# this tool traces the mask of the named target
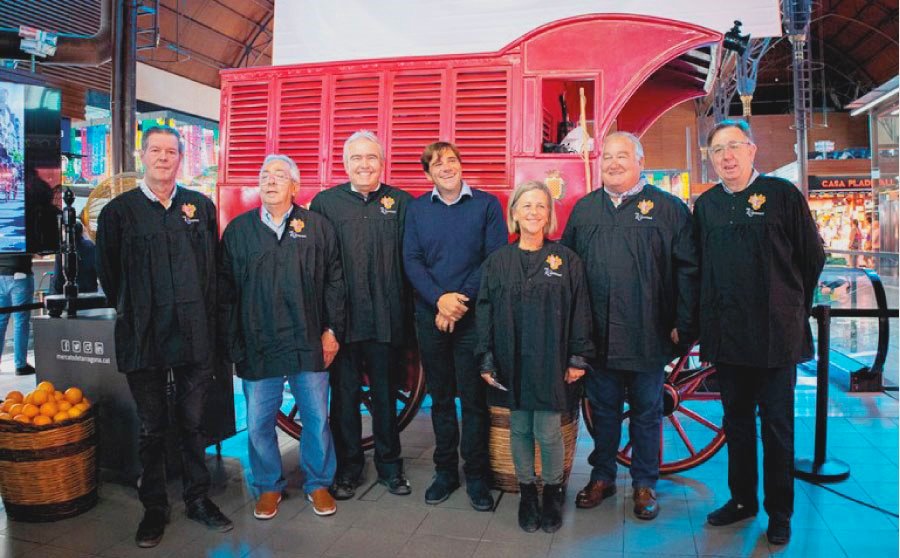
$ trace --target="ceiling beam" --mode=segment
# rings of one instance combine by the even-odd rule
[[[160,4],[161,7],[174,14],[176,18],[184,19],[200,28],[215,34],[232,44],[243,50],[247,47],[246,43],[242,42],[235,38],[209,26],[185,14],[181,13],[174,9],[164,5],[165,4]],[[251,51],[255,51],[251,46]]]
[[[244,43],[243,51],[237,61],[234,67],[238,68],[244,65],[249,65],[249,61],[250,55],[254,52],[252,47],[258,38],[271,22],[274,16],[274,12],[265,15],[265,16],[257,25],[255,32],[251,34]],[[262,53],[257,56],[257,61],[262,54]]]

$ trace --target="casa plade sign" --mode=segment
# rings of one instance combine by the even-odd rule
[[[874,185],[880,187],[896,187],[898,183],[896,177],[883,177],[875,179],[868,176],[827,176],[823,177],[815,176],[809,176],[809,189],[822,191],[829,190],[871,190]]]

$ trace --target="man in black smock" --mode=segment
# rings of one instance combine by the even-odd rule
[[[697,291],[698,265],[689,209],[682,201],[643,180],[643,150],[637,137],[623,131],[610,134],[604,142],[601,166],[604,188],[584,196],[574,208],[561,241],[577,252],[585,264],[594,321],[594,339],[598,355],[593,371],[586,374],[586,393],[590,403],[595,448],[588,459],[593,468],[590,481],[575,499],[578,508],[592,508],[615,492],[616,466],[626,385],[630,405],[629,434],[632,447],[632,477],[635,516],[641,519],[655,519],[659,510],[655,489],[659,474],[660,426],[662,415],[664,367],[676,353],[678,345],[689,343],[693,336]]]
[[[769,516],[767,535],[771,544],[786,544],[790,537],[790,519],[793,511],[794,413],[794,391],[797,363],[812,357],[811,333],[808,320],[815,286],[824,263],[824,253],[808,205],[801,192],[786,180],[761,175],[753,169],[756,151],[749,125],[742,121],[724,121],[713,128],[707,140],[712,164],[721,181],[696,201],[694,217],[702,264],[701,279],[700,342],[701,358],[716,364],[724,410],[724,427],[728,448],[730,501],[707,516],[711,525],[727,525],[757,514],[757,448],[756,417],[758,408],[762,431],[765,508]]]
[[[312,201],[310,209],[325,216],[333,225],[339,241],[347,298],[347,323],[343,347],[337,356],[332,371],[331,428],[334,435],[338,466],[332,492],[339,501],[352,498],[362,479],[365,462],[361,441],[360,386],[363,373],[368,377],[371,418],[375,445],[374,460],[379,480],[392,494],[407,495],[412,491],[404,474],[397,416],[394,374],[400,362],[398,357],[407,338],[407,327],[411,327],[411,306],[402,266],[401,244],[406,207],[413,197],[405,192],[380,182],[384,161],[383,147],[373,133],[363,130],[351,135],[344,144],[344,165],[350,181],[320,192]]]
[[[181,436],[183,471],[183,496],[189,517],[223,533],[233,525],[207,497],[211,480],[205,464],[205,440],[200,428],[206,395],[213,377],[215,325],[217,224],[214,204],[201,194],[176,186],[175,179],[184,150],[177,130],[167,127],[152,127],[144,132],[141,159],[146,173],[137,188],[113,198],[100,214],[97,233],[98,275],[108,301],[118,309],[115,330],[116,357],[119,370],[125,373],[141,424],[139,451],[143,471],[138,495],[146,510],[135,539],[139,547],[152,547],[160,542],[169,514],[165,469],[165,435],[167,427],[167,375],[170,368],[175,379],[178,428]]]

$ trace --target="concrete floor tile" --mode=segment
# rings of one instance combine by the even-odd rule
[[[492,541],[480,541],[473,555],[473,558],[547,558],[548,554],[548,549],[542,546],[536,547],[526,542],[516,543]],[[566,554],[565,556],[575,558],[570,554]]]
[[[765,537],[765,529],[756,522],[750,522],[742,528],[727,529],[703,528],[694,530],[694,539],[698,554],[702,556],[755,557],[769,556],[768,544]]]
[[[396,558],[410,537],[393,532],[375,531],[356,528],[350,528],[337,539],[325,552],[325,556],[340,558]]]
[[[832,529],[831,533],[838,542],[848,558],[869,558],[885,556],[898,556],[898,539],[896,530],[892,533],[885,536],[873,536],[863,533],[858,529]]]
[[[436,507],[427,512],[427,517],[417,525],[415,535],[436,535],[455,538],[480,540],[486,530],[491,518],[488,514],[483,514],[472,511]],[[494,513],[509,513],[507,507],[502,510]],[[513,495],[506,495],[507,499]]]
[[[644,553],[658,555],[669,553],[681,553],[686,554],[697,553],[693,535],[691,530],[668,527],[656,527],[652,521],[639,525],[626,523],[623,528],[624,534],[624,553]]]
[[[470,558],[474,553],[480,541],[445,537],[431,534],[416,534],[409,538],[399,554],[399,558]]]

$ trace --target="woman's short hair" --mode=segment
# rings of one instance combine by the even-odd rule
[[[554,201],[550,190],[544,182],[533,180],[529,180],[518,185],[513,192],[508,201],[507,216],[507,226],[510,234],[518,234],[520,231],[518,224],[513,217],[516,205],[522,196],[527,192],[537,190],[542,191],[546,196],[548,201],[550,214],[548,221],[544,228],[544,235],[552,234],[557,228],[557,220]]]

